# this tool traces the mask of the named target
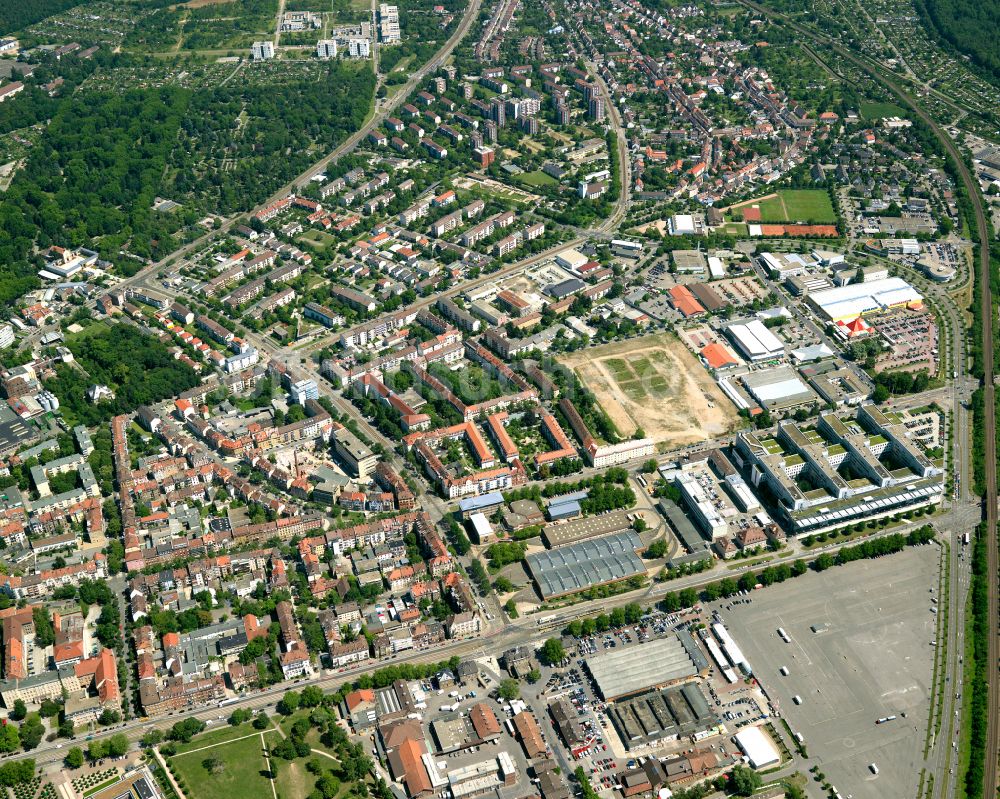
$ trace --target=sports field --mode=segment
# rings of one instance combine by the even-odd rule
[[[781,190],[761,198],[747,201],[729,208],[733,219],[742,219],[746,218],[748,209],[758,209],[760,214],[760,220],[747,219],[751,223],[757,221],[762,223],[805,222],[820,224],[835,224],[837,220],[829,195],[825,190],[815,189],[804,189],[800,190]]]
[[[862,117],[867,120],[876,120],[888,117],[906,117],[907,113],[904,109],[897,105],[887,102],[861,102],[860,107],[860,113]]]
[[[706,440],[730,431],[739,422],[736,410],[696,358],[671,333],[662,333],[582,350],[563,357],[562,362],[574,370],[586,387],[592,391],[621,434],[628,437],[640,428],[664,450],[674,447]]]
[[[546,187],[558,185],[558,181],[546,173],[539,170],[526,172],[516,177],[518,181],[533,188]]]

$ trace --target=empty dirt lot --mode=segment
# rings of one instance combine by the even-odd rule
[[[736,410],[695,357],[672,334],[663,333],[586,349],[563,357],[560,361],[574,370],[585,386],[593,392],[622,435],[629,436],[639,427],[655,441],[661,451],[710,439],[730,431],[739,421]]]

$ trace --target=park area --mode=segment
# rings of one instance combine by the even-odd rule
[[[370,774],[371,762],[360,745],[351,743],[332,712],[326,706],[300,706],[300,697],[310,696],[308,687],[302,694],[290,690],[279,705],[284,715],[271,719],[258,715],[251,724],[249,711],[234,711],[234,719],[237,723],[211,729],[182,742],[172,741],[161,748],[169,771],[187,799],[217,799],[221,797],[238,797],[242,799],[303,799],[316,795],[326,799],[361,799],[359,793],[380,798],[385,786],[372,780]]]
[[[739,418],[734,407],[697,359],[672,334],[662,333],[586,349],[566,356],[561,359],[594,395],[622,435],[628,437],[640,429],[663,449],[704,441],[729,432],[738,424]]]
[[[821,189],[806,189],[798,190],[790,189],[778,191],[760,198],[749,200],[730,207],[727,211],[733,221],[745,221],[749,223],[791,223],[836,224],[837,217],[828,193]]]
[[[223,796],[246,797],[271,796],[270,775],[265,754],[265,746],[269,740],[281,740],[274,726],[260,732],[247,723],[239,727],[228,727],[197,737],[189,744],[178,746],[177,752],[169,761],[172,771],[190,799],[206,799]]]

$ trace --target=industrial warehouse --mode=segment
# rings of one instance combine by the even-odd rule
[[[882,313],[894,308],[906,307],[915,309],[922,307],[922,297],[911,285],[901,278],[889,277],[883,279],[850,284],[809,294],[808,301],[822,317],[831,322],[852,320],[867,314]]]
[[[585,662],[601,696],[607,701],[611,701],[669,684],[694,676],[707,666],[707,662],[692,641],[687,647],[678,636],[671,635],[645,643],[641,648],[627,648],[587,658]]]
[[[718,731],[719,721],[699,687],[692,679],[708,672],[709,662],[689,631],[683,630],[675,634],[587,658],[585,664],[598,694],[608,703],[607,715],[624,746],[629,749],[659,744],[685,737],[701,737]]]
[[[610,583],[646,574],[645,569],[636,552],[643,547],[640,537],[635,532],[624,532],[613,535],[581,541],[550,551],[528,555],[526,561],[531,574],[543,599],[568,595],[596,586]]]
[[[631,749],[641,746],[649,746],[685,737],[699,738],[718,730],[719,722],[698,685],[693,682],[659,691],[651,691],[616,703],[608,709],[608,715],[625,747]]]
[[[600,515],[585,517],[566,522],[548,523],[543,530],[543,541],[548,548],[552,549],[584,540],[621,532],[630,529],[632,522],[629,514],[623,511],[614,511]]]

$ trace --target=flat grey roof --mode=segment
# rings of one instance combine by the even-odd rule
[[[709,729],[719,723],[699,687],[692,682],[681,686],[674,686],[658,692],[652,691],[617,702],[608,709],[608,716],[627,749],[648,745]]]
[[[361,461],[373,454],[370,448],[363,442],[352,432],[348,428],[344,427],[335,431],[335,437],[341,448],[351,456],[356,461]]]
[[[586,659],[586,664],[602,696],[607,700],[636,693],[692,676],[698,672],[687,651],[676,635],[669,636],[594,656]]]
[[[660,510],[667,519],[672,530],[687,550],[692,553],[698,553],[708,548],[708,544],[692,522],[674,502],[666,498],[660,498],[658,505]]]
[[[463,747],[469,738],[465,718],[455,715],[449,715],[434,720],[430,725],[434,736],[442,753],[447,753]]]
[[[635,551],[643,546],[640,538],[635,532],[624,532],[613,535],[582,541],[550,551],[529,555],[526,559],[529,568],[543,598],[578,592],[594,586],[623,579],[645,573],[645,569]]]
[[[631,523],[625,511],[614,511],[600,515],[581,518],[566,522],[555,522],[546,524],[543,532],[545,542],[549,548],[554,548],[586,539],[620,532],[630,529]],[[549,504],[550,514],[567,503]]]

